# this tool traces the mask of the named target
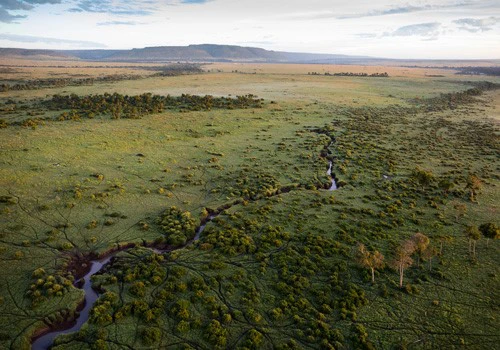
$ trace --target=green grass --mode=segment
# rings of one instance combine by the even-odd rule
[[[406,346],[420,348],[489,348],[498,341],[498,242],[479,241],[477,259],[468,256],[464,227],[494,221],[498,208],[498,128],[484,113],[499,113],[479,100],[452,110],[425,112],[413,110],[410,99],[432,97],[470,87],[436,80],[374,79],[319,77],[208,75],[143,80],[63,89],[82,95],[107,91],[126,93],[197,92],[218,95],[252,93],[265,98],[264,108],[179,113],[171,111],[135,119],[97,119],[77,121],[47,121],[33,129],[14,125],[0,131],[1,152],[0,184],[2,229],[0,237],[0,345],[9,348],[28,348],[31,332],[43,325],[44,318],[63,310],[74,310],[83,293],[69,286],[62,296],[50,296],[35,303],[26,293],[37,279],[31,275],[38,267],[71,280],[65,265],[75,254],[101,254],[121,244],[151,242],[165,235],[157,220],[164,210],[173,206],[190,212],[197,223],[204,217],[204,208],[213,209],[238,201],[208,225],[197,243],[159,258],[143,247],[122,252],[107,271],[94,281],[111,294],[103,297],[90,322],[77,334],[59,338],[57,349],[79,348],[157,348],[162,347],[241,348],[386,348]],[[439,235],[453,236],[440,257],[435,257],[433,272],[414,266],[406,270],[405,290],[398,289],[398,274],[387,267],[377,272],[376,285],[371,285],[369,271],[357,267],[352,250],[359,241],[382,252],[389,262],[394,246],[418,231],[428,235],[435,246]],[[326,160],[319,155],[331,138],[317,132],[319,128],[336,140],[330,147],[340,191],[332,192],[315,189],[329,183]],[[477,174],[484,183],[477,203],[470,202],[465,185],[468,174]],[[2,99],[25,100],[28,110],[16,116],[22,119],[33,105],[28,96],[43,97],[47,90],[10,93]],[[411,174],[417,167],[431,171],[435,178],[427,187],[417,183]],[[455,220],[457,203],[466,204],[466,216]],[[456,184],[448,193],[438,185],[444,178]],[[292,186],[294,190],[274,196],[277,189]],[[351,85],[346,92],[340,86]]]

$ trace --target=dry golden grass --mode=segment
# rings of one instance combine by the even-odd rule
[[[49,67],[56,66],[61,67],[72,67],[76,66],[81,67],[92,67],[96,66],[113,67],[121,67],[125,66],[130,67],[135,66],[137,67],[165,65],[164,64],[150,63],[140,63],[118,62],[109,62],[89,61],[85,61],[73,59],[68,58],[68,59],[57,58],[52,57],[51,59],[47,58],[46,60],[28,59],[21,57],[11,56],[6,57],[2,57],[2,65],[17,66],[21,66],[26,65],[26,66]]]
[[[163,66],[165,64],[150,63],[106,62],[93,62],[87,61],[54,59],[49,57],[43,60],[28,59],[16,57],[2,58],[2,65],[10,68],[12,72],[5,71],[0,74],[1,79],[26,79],[94,77],[117,74],[132,74],[147,75],[151,72],[142,68],[147,67]],[[451,70],[424,68],[413,68],[389,66],[334,65],[320,64],[276,64],[254,63],[215,63],[202,66],[205,70],[227,72],[237,71],[243,73],[294,75],[306,75],[310,72],[316,72],[323,74],[327,72],[332,73],[346,72],[371,74],[387,72],[392,77],[420,78],[432,75],[442,75],[448,77],[454,76],[455,71]]]
[[[80,95],[101,93],[105,91],[133,95],[148,92],[161,95],[176,95],[187,94],[223,96],[253,94],[268,100],[286,101],[293,104],[312,103],[331,103],[347,105],[382,105],[396,103],[404,103],[410,98],[434,96],[442,92],[449,92],[457,89],[457,85],[446,80],[453,80],[451,74],[447,77],[425,77],[420,70],[385,67],[357,67],[371,73],[388,71],[390,78],[344,77],[317,75],[308,75],[307,72],[320,67],[331,68],[330,72],[339,71],[354,71],[352,66],[288,65],[257,65],[253,64],[223,65],[215,64],[204,67],[209,68],[211,73],[170,77],[153,77],[144,79],[102,83],[97,83],[91,86],[70,86],[55,88],[24,91],[11,91],[8,95],[14,98],[22,98],[45,97],[46,95],[75,93]],[[77,68],[69,67],[53,68],[41,67],[38,71],[33,67],[29,73],[31,78],[46,74],[51,71],[61,77],[65,74],[83,73],[109,75],[129,71],[122,68]],[[256,69],[263,69],[256,74],[230,73],[235,70],[239,72],[250,71]],[[130,70],[136,74],[151,73],[151,71]],[[217,72],[217,67],[226,67],[224,72]],[[410,72],[407,76],[403,75],[405,69]],[[394,74],[401,72],[400,77]]]
[[[231,72],[236,70],[243,73],[294,75],[303,75],[309,72],[316,72],[323,74],[327,72],[332,73],[346,72],[371,74],[387,72],[391,77],[422,78],[438,75],[446,77],[454,77],[456,71],[451,69],[433,68],[427,68],[427,66],[441,67],[448,66],[460,67],[465,66],[490,66],[497,65],[498,61],[410,61],[406,62],[402,61],[395,63],[391,61],[372,66],[360,65],[307,64],[279,64],[257,63],[213,63],[204,65],[204,69],[214,71]],[[146,67],[164,66],[165,63],[102,62],[82,61],[77,59],[46,56],[35,56],[31,57],[17,56],[2,57],[1,65],[11,68],[12,72],[0,72],[0,79],[30,79],[78,77],[93,77],[117,74],[139,74],[146,75],[151,72],[141,68]],[[417,68],[404,67],[402,66],[421,66]]]
[[[132,95],[147,92],[162,95],[176,95],[187,94],[223,96],[253,94],[268,100],[276,100],[298,105],[305,103],[331,103],[345,105],[382,105],[398,103],[406,103],[409,99],[431,97],[443,92],[457,91],[457,84],[453,81],[464,80],[484,80],[485,76],[469,76],[455,75],[456,71],[448,69],[412,68],[388,66],[332,65],[242,63],[215,63],[202,66],[209,73],[170,77],[151,77],[146,79],[99,83],[89,86],[68,86],[57,88],[9,92],[9,96],[16,98],[46,97],[46,95],[75,93],[80,95],[101,93],[105,91]],[[41,78],[73,78],[77,79],[120,74],[148,76],[154,72],[143,68],[158,66],[158,64],[48,60],[42,61],[10,58],[1,63],[5,65],[0,72],[0,79],[14,79],[25,80]],[[391,76],[387,78],[324,76],[325,72],[334,73],[345,72],[373,74],[386,72]],[[308,72],[316,72],[321,75],[309,75]]]
[[[414,68],[390,66],[374,66],[352,65],[311,64],[263,64],[247,63],[214,63],[204,67],[205,69],[218,70],[225,72],[237,71],[245,73],[268,74],[306,74],[310,72],[317,72],[321,74],[328,73],[338,73],[342,72],[363,73],[371,74],[387,72],[390,76],[399,77],[423,77],[431,75],[441,75],[448,76],[452,75],[456,72],[452,70],[425,68]]]
[[[135,75],[147,75],[153,72],[143,69],[143,67],[163,66],[165,64],[132,63],[114,62],[96,62],[73,60],[69,59],[65,60],[50,58],[43,60],[28,59],[15,57],[2,58],[1,65],[8,69],[0,73],[0,79],[34,79],[57,78],[86,78],[120,74]]]
[[[263,80],[273,80],[286,81],[287,76],[304,76],[311,72],[316,72],[320,74],[345,72],[370,74],[387,72],[391,78],[420,79],[438,78],[443,79],[463,79],[463,76],[456,76],[456,70],[423,67],[415,68],[397,66],[388,60],[387,65],[375,65],[371,66],[355,65],[309,64],[278,64],[256,63],[214,63],[202,65],[204,69],[211,72],[226,73],[236,72],[241,73],[236,80],[250,81],[257,80],[260,84]],[[31,58],[11,56],[2,58],[0,74],[0,79],[16,79],[20,80],[54,78],[82,78],[106,76],[119,74],[147,76],[153,72],[143,67],[153,67],[164,66],[164,63],[99,62],[83,61],[72,59],[66,59],[50,57],[41,57]],[[476,61],[459,64],[449,64],[454,66],[467,65],[478,65],[489,66],[493,64],[488,61],[482,62]],[[259,75],[258,79],[242,78],[244,73]],[[408,62],[408,65],[431,65],[430,63]],[[443,66],[444,62],[440,63],[436,61],[432,65]],[[322,84],[316,75],[315,83]]]

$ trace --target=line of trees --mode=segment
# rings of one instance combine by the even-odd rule
[[[50,110],[70,110],[69,114],[77,114],[82,117],[92,118],[98,115],[111,115],[113,119],[124,118],[138,118],[144,115],[158,113],[168,109],[175,109],[193,111],[198,111],[214,109],[229,109],[258,108],[262,107],[262,100],[253,95],[237,96],[235,98],[225,97],[216,97],[209,95],[202,96],[185,94],[176,97],[168,95],[164,96],[154,95],[150,93],[146,93],[134,96],[122,95],[118,93],[109,94],[109,92],[101,95],[93,95],[79,96],[75,94],[67,95],[55,95],[49,100],[43,102],[42,105]]]
[[[476,258],[476,245],[479,240],[483,235],[487,240],[487,248],[489,245],[489,239],[500,239],[500,228],[496,224],[489,222],[491,223],[486,223],[482,224],[478,227],[472,225],[465,227],[464,234],[468,241],[469,254]]]
[[[430,245],[430,239],[422,233],[418,232],[411,237],[411,238],[400,243],[395,250],[393,256],[388,265],[399,273],[399,286],[403,287],[404,271],[414,264],[412,256],[417,255],[417,266],[420,266],[420,260],[427,260],[429,263],[429,269],[432,269],[432,258],[437,255],[437,250]],[[363,244],[359,244],[356,251],[356,260],[359,265],[363,267],[371,270],[373,284],[375,281],[375,270],[383,268],[385,265],[383,254],[378,251],[369,252]]]
[[[98,77],[92,77],[76,79],[74,78],[59,78],[37,79],[31,80],[0,84],[0,92],[41,89],[46,88],[55,88],[69,86],[83,86],[92,85],[95,83],[104,83],[115,82],[125,80],[137,80],[145,77],[138,75],[116,74],[118,75],[110,75]]]
[[[325,72],[324,75],[327,76],[339,76],[360,77],[389,77],[389,75],[387,72],[381,73],[374,73],[370,74],[366,73],[361,73],[345,72],[333,73]],[[321,75],[320,73],[316,72],[308,72],[308,75]]]
[[[437,237],[441,245],[439,250],[432,245],[429,237],[419,231],[408,239],[401,242],[395,249],[391,260],[387,265],[399,273],[399,287],[403,288],[404,274],[405,270],[413,265],[415,261],[413,257],[416,257],[416,264],[418,268],[422,260],[428,262],[430,272],[432,269],[432,262],[434,257],[438,255],[442,255],[442,244],[446,241],[450,241],[448,236]],[[478,226],[467,226],[464,231],[465,237],[467,238],[469,247],[469,252],[474,258],[476,255],[476,245],[478,240],[483,236],[487,239],[487,246],[490,239],[500,239],[500,228],[494,223],[485,223]],[[364,244],[358,244],[355,253],[355,258],[358,265],[371,271],[371,277],[372,283],[375,283],[375,271],[385,267],[385,256],[377,250],[369,251]]]
[[[361,73],[344,72],[334,73],[332,74],[328,72],[324,74],[327,76],[345,76],[364,77],[389,77],[389,75],[387,72],[381,73],[371,73],[373,74]]]

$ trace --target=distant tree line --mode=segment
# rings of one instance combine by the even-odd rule
[[[202,96],[185,94],[176,97],[168,95],[166,96],[154,95],[149,93],[133,96],[123,95],[116,93],[111,94],[106,93],[101,95],[93,95],[79,96],[75,94],[67,95],[55,95],[49,100],[43,102],[42,104],[50,110],[72,110],[66,115],[73,115],[76,113],[81,116],[91,118],[100,115],[111,115],[112,119],[127,118],[138,118],[144,115],[158,113],[168,109],[178,109],[182,111],[196,111],[209,110],[213,108],[218,109],[259,108],[262,106],[262,99],[257,99],[254,95],[238,96],[234,98],[226,97],[216,97],[209,95]],[[66,116],[63,112],[63,117]]]
[[[358,73],[346,72],[334,73],[332,74],[328,72],[326,72],[325,75],[328,76],[345,76],[364,77],[389,77],[389,75],[387,72],[381,73],[374,73],[370,74],[364,73]]]
[[[339,76],[360,77],[389,77],[389,75],[387,72],[381,73],[374,73],[370,74],[366,73],[361,73],[345,72],[333,73],[325,72],[324,75],[327,76]],[[321,75],[320,73],[316,72],[308,72],[308,75]]]
[[[414,261],[412,256],[415,256],[417,260],[417,267],[419,267],[421,260],[427,261],[429,269],[431,272],[433,258],[437,256],[442,256],[443,252],[443,243],[451,240],[450,236],[441,236],[437,235],[436,239],[441,245],[440,249],[433,246],[429,237],[419,231],[408,239],[401,242],[394,250],[392,260],[389,261],[389,266],[399,273],[399,287],[403,288],[404,271],[413,265]],[[487,248],[490,240],[500,239],[500,229],[496,223],[489,222],[476,226],[470,225],[465,228],[464,233],[468,243],[468,251],[471,257],[476,258],[476,248],[477,242],[483,235],[487,240]],[[371,282],[375,284],[375,271],[385,268],[384,255],[377,250],[369,251],[364,244],[359,243],[355,251],[355,259],[359,266],[371,270]]]
[[[5,80],[0,86],[0,92],[27,90],[32,90],[48,88],[55,88],[69,86],[83,86],[92,85],[95,83],[106,83],[127,80],[137,80],[149,77],[162,76],[175,76],[191,74],[199,74],[204,72],[199,64],[185,63],[176,63],[164,66],[142,67],[137,67],[131,66],[135,69],[141,69],[155,71],[156,73],[145,76],[134,74],[120,74],[83,78],[56,78],[38,79],[22,81],[16,80]]]
[[[159,113],[168,110],[183,112],[194,111],[207,111],[213,109],[233,109],[262,108],[264,101],[251,94],[242,96],[230,97],[216,97],[209,95],[202,96],[186,94],[179,96],[163,96],[146,93],[139,95],[131,96],[115,93],[111,94],[107,93],[99,95],[90,95],[80,96],[75,94],[67,95],[53,95],[50,99],[39,101],[39,114],[44,114],[44,111],[61,111],[57,117],[29,118],[22,121],[7,123],[4,119],[0,119],[0,128],[5,128],[11,125],[17,125],[35,128],[46,121],[54,120],[58,121],[71,120],[92,119],[96,117],[110,117],[114,119],[138,119],[145,115]]]
[[[203,70],[199,64],[189,63],[176,63],[165,66],[161,67],[150,67],[149,70],[160,71],[152,76],[173,76],[193,74],[198,74],[203,73]]]
[[[413,101],[417,104],[423,103],[420,107],[426,112],[433,111],[437,111],[457,108],[460,104],[466,104],[476,102],[476,97],[480,96],[486,91],[495,90],[500,88],[500,84],[490,83],[492,82],[483,81],[485,82],[465,82],[468,84],[475,86],[475,87],[462,91],[450,93],[442,94],[438,97],[425,99],[425,100],[416,99]]]
[[[500,76],[500,68],[499,66],[487,67],[477,67],[471,66],[469,67],[463,67],[459,68],[459,71],[455,74],[462,75],[485,75],[496,76]]]
[[[93,85],[94,83],[113,82],[124,80],[136,80],[144,78],[139,75],[131,75],[121,74],[119,75],[112,75],[97,77],[82,78],[78,79],[72,78],[61,78],[39,79],[17,82],[14,81],[0,84],[0,92],[41,89],[46,88],[55,88],[69,86],[80,86]]]

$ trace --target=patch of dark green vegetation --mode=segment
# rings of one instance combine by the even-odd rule
[[[98,77],[78,78],[79,79],[71,78],[55,78],[39,79],[24,81],[19,81],[15,80],[9,81],[4,80],[2,84],[0,84],[0,92],[43,89],[50,88],[57,88],[69,86],[90,86],[96,83],[108,83],[127,80],[136,80],[144,78],[139,75],[133,75],[121,74],[119,75],[111,75]]]
[[[327,76],[333,76],[354,77],[381,77],[385,78],[390,76],[387,72],[379,73],[374,73],[370,74],[366,73],[342,72],[335,73],[325,72],[324,75]],[[308,72],[308,75],[322,75],[321,73],[317,72]]]
[[[34,127],[45,121],[57,121],[91,119],[98,117],[110,117],[114,119],[126,118],[131,119],[136,119],[145,115],[161,113],[167,110],[173,110],[182,112],[193,111],[208,111],[214,109],[232,109],[261,108],[264,101],[251,94],[243,96],[229,97],[216,97],[209,95],[202,96],[185,94],[178,96],[160,96],[149,93],[133,96],[123,95],[116,93],[110,94],[106,93],[102,95],[95,95],[79,96],[75,94],[67,95],[53,95],[51,99],[40,101],[36,110],[30,110],[27,115],[43,115],[49,112],[61,112],[57,117],[46,117],[28,118],[21,121],[9,123],[13,125],[20,125],[26,127]],[[15,101],[7,101],[2,109],[8,114],[21,113],[27,109],[17,105]],[[5,128],[10,124],[1,118],[0,128]]]
[[[193,74],[200,74],[204,72],[199,64],[191,63],[175,63],[177,64],[172,64],[160,67],[148,67],[148,69],[157,72],[153,76],[175,76]]]
[[[461,67],[457,69],[460,71],[455,74],[464,75],[483,75],[496,76],[500,76],[500,67],[496,66],[491,67],[471,66],[467,67]]]
[[[95,344],[101,339],[106,342],[114,336],[118,343],[127,343],[123,336],[131,321],[137,323],[137,339],[133,346],[225,348],[295,348],[350,344],[357,347],[368,342],[365,338],[345,335],[345,327],[355,316],[357,308],[367,303],[364,291],[350,281],[350,272],[342,258],[349,255],[349,249],[344,245],[322,235],[307,233],[293,236],[282,227],[260,223],[255,219],[245,219],[246,215],[233,214],[216,220],[216,227],[207,231],[198,248],[179,254],[159,255],[138,251],[132,251],[121,257],[103,274],[94,279],[97,287],[107,290],[91,312],[90,324],[106,330],[106,334],[99,337],[94,326],[67,339],[61,338],[57,344],[67,344],[71,338],[73,344]],[[271,214],[271,205],[269,208],[249,207],[258,217]],[[161,330],[169,329],[166,339]],[[119,328],[110,327],[114,322]],[[353,334],[362,328],[358,326]]]
[[[420,108],[424,109],[426,112],[441,111],[449,109],[455,109],[461,105],[477,102],[477,97],[482,95],[486,91],[496,90],[500,88],[500,84],[490,83],[492,82],[483,81],[485,82],[463,82],[468,85],[472,85],[476,87],[464,91],[444,94],[442,94],[438,97],[421,100],[414,100],[413,102]]]
[[[339,76],[358,77],[385,77],[383,78],[389,77],[389,74],[387,72],[379,73],[374,73],[370,74],[366,73],[354,73],[350,72],[330,73],[328,72],[324,74],[328,76]]]
[[[158,224],[160,225],[161,231],[165,236],[167,243],[174,246],[181,246],[187,243],[187,241],[194,238],[197,223],[195,221],[191,216],[191,212],[183,211],[175,207],[171,207],[162,214],[158,220]]]

